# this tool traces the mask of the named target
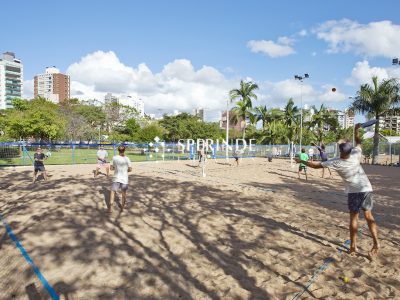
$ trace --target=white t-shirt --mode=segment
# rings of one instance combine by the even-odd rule
[[[129,158],[125,156],[122,156],[118,155],[113,157],[112,162],[113,168],[114,166],[114,171],[113,182],[116,182],[124,184],[128,184],[128,168],[131,167],[131,162]]]
[[[314,154],[314,152],[313,148],[310,148],[308,151],[308,155],[311,156],[315,155]]]
[[[329,167],[335,169],[343,179],[346,185],[345,190],[346,193],[372,192],[372,188],[371,184],[360,163],[361,159],[362,149],[358,146],[353,148],[348,159],[334,158],[321,163],[322,167]]]
[[[101,149],[97,151],[97,157],[101,159],[102,160],[106,160],[104,159],[108,157],[108,153],[107,151],[103,149],[102,151]]]

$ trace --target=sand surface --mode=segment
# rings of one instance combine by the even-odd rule
[[[105,214],[111,179],[103,175],[93,179],[93,165],[47,166],[50,181],[31,184],[31,168],[0,169],[0,212],[22,245],[61,299],[293,299],[302,293],[299,299],[400,299],[400,168],[377,166],[364,166],[375,190],[374,215],[378,223],[381,249],[378,259],[371,263],[367,257],[372,242],[364,219],[360,219],[359,256],[352,257],[340,250],[348,237],[348,216],[346,198],[340,178],[335,174],[330,178],[320,179],[321,170],[311,170],[308,181],[297,179],[296,169],[286,160],[244,159],[239,167],[227,165],[225,160],[207,162],[206,177],[201,177],[201,170],[191,162],[135,163],[130,178],[127,208],[121,213],[116,203],[112,215]],[[50,299],[49,294],[6,232],[4,226],[0,224],[0,299]],[[347,276],[351,281],[346,284],[339,276]]]

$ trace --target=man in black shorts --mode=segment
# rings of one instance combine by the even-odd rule
[[[378,239],[377,226],[372,213],[373,203],[373,191],[372,186],[360,163],[362,155],[361,143],[361,139],[359,135],[359,131],[361,124],[355,124],[354,138],[356,143],[356,147],[347,141],[339,141],[340,157],[321,162],[310,161],[306,161],[296,158],[296,162],[305,164],[314,169],[330,167],[337,171],[344,181],[345,189],[350,217],[350,222],[349,226],[350,232],[350,246],[349,253],[353,254],[357,252],[357,236],[359,215],[360,211],[364,211],[364,217],[368,224],[369,229],[373,242],[373,246],[369,253],[369,256],[371,260],[377,256],[380,245]]]
[[[37,177],[39,171],[42,172],[45,181],[46,179],[47,181],[47,176],[44,165],[44,161],[46,158],[45,154],[42,153],[42,149],[39,147],[38,147],[35,154],[34,155],[34,170],[33,183],[36,181]]]

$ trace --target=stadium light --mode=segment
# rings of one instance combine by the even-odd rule
[[[304,76],[296,75],[294,75],[294,79],[297,80],[299,80],[301,84],[300,86],[301,96],[301,109],[300,118],[301,116],[300,122],[301,120],[300,129],[300,150],[301,152],[302,144],[302,136],[303,118],[303,105],[302,94],[302,90],[303,80],[309,78],[309,74],[307,73],[305,73]]]

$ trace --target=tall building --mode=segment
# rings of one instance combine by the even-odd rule
[[[233,113],[232,109],[229,113],[229,129],[233,129],[239,131],[243,130],[243,128],[245,125],[244,121],[243,123],[243,119],[241,116],[240,118],[237,122],[233,122],[232,117]],[[222,129],[226,129],[227,115],[226,111],[221,112],[220,127]]]
[[[107,93],[104,98],[104,104],[107,105],[113,103],[117,103],[117,104],[119,103],[119,99],[115,96],[111,94],[113,93]]]
[[[195,116],[196,116],[200,118],[200,120],[204,121],[205,117],[204,110],[203,108],[195,108],[197,109],[193,109],[193,113],[191,113]]]
[[[16,59],[14,53],[10,52],[5,52],[0,60],[0,109],[5,109],[13,107],[12,103],[12,99],[17,98],[21,98],[23,93],[23,66],[20,60]]]
[[[34,77],[34,96],[35,98],[39,96],[47,99],[55,103],[59,103],[66,100],[70,99],[70,76],[66,75],[60,73],[59,69],[52,67],[47,67],[44,74],[39,74]]]
[[[390,130],[398,134],[400,134],[400,116],[392,115],[388,114],[383,117],[380,117],[379,120],[379,125],[380,129],[383,129]]]
[[[337,115],[338,122],[341,129],[346,129],[354,126],[354,118],[355,116],[353,112],[349,110],[345,109],[347,110],[341,111],[337,110],[333,110]]]
[[[145,112],[144,111],[144,103],[142,99],[136,99],[131,96],[124,96],[119,99],[119,100],[121,104],[131,107],[136,109],[141,117],[144,117]]]

